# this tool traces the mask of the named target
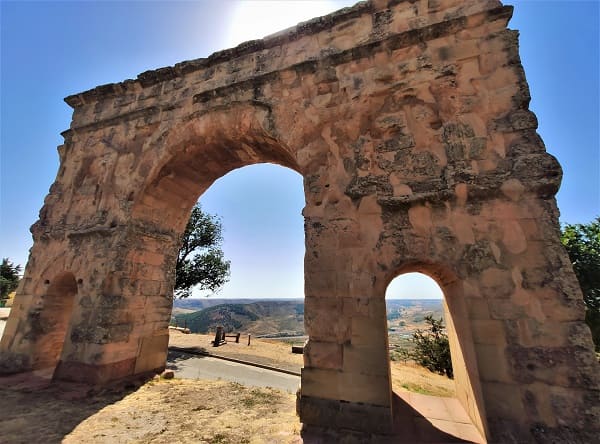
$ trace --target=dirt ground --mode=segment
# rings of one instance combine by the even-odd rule
[[[77,392],[77,388],[66,386],[53,386],[32,392],[11,390],[0,386],[0,442],[4,444],[59,443],[111,443],[201,443],[224,444],[263,443],[301,443],[299,421],[295,414],[295,396],[278,390],[246,387],[235,383],[216,381],[174,379],[151,381],[138,388],[124,391],[105,391],[97,393]]]
[[[152,380],[140,386],[118,387],[94,390],[82,385],[64,383],[60,384],[20,387],[0,378],[0,444],[107,443],[200,443],[223,444],[266,443],[301,443],[301,426],[295,413],[295,395],[268,388],[255,388],[224,381],[192,380]],[[302,365],[302,355],[291,354],[291,345],[278,341],[253,339],[251,345],[230,343],[214,349],[210,344],[212,337],[205,335],[187,335],[172,331],[171,345],[194,347],[227,356],[298,371]],[[446,396],[453,394],[453,381],[418,367],[392,361],[392,377],[395,391],[409,390]]]

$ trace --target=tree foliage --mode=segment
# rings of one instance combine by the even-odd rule
[[[176,269],[175,296],[182,298],[190,296],[192,288],[197,286],[202,290],[218,291],[229,279],[230,273],[230,262],[225,259],[221,249],[222,241],[222,226],[220,220],[216,217],[203,212],[198,202],[192,210],[190,218],[182,237],[182,241],[177,260]]]
[[[414,350],[408,352],[408,356],[417,363],[433,372],[453,378],[453,373],[449,342],[442,319],[437,320],[431,315],[424,317],[428,327],[426,330],[417,329],[411,340],[414,346]]]
[[[600,216],[588,224],[568,224],[563,227],[561,239],[567,251],[583,293],[584,301],[586,305],[586,322],[591,329],[596,351],[600,351]]]
[[[20,265],[15,265],[7,258],[3,258],[0,267],[0,299],[6,299],[11,292],[17,288],[19,281],[19,274],[21,270]]]

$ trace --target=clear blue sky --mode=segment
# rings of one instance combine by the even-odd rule
[[[133,78],[140,72],[208,55],[217,50],[288,27],[298,22],[355,3],[351,1],[258,1],[185,1],[12,2],[2,0],[0,4],[1,23],[0,108],[1,131],[0,140],[0,255],[24,265],[32,242],[28,227],[34,222],[58,168],[57,146],[63,142],[60,132],[68,128],[72,111],[62,100],[65,96],[103,84]],[[595,1],[513,1],[515,11],[510,27],[521,31],[521,55],[533,98],[531,105],[540,122],[539,130],[549,151],[558,158],[564,168],[564,180],[558,196],[562,222],[588,222],[600,213],[599,85],[599,4]],[[301,176],[281,167],[258,165],[233,172],[216,182],[201,199],[206,210],[222,216],[225,229],[225,253],[232,263],[232,278],[221,293],[221,297],[301,297],[303,292],[303,222],[300,212],[304,204]],[[437,297],[433,290],[410,279],[402,288],[393,290],[412,296]]]

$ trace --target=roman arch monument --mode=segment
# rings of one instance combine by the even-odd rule
[[[554,197],[561,181],[561,169],[536,132],[537,118],[528,108],[530,97],[518,50],[518,32],[507,28],[513,8],[494,0],[372,0],[213,55],[140,74],[136,79],[102,86],[64,99],[74,109],[72,122],[59,149],[60,167],[32,231],[35,242],[0,347],[0,368],[4,374],[54,367],[54,379],[102,384],[163,369],[165,364],[178,240],[196,200],[217,179],[236,168],[267,161],[293,169],[303,175],[305,196],[305,325],[308,338],[297,408],[304,425],[382,433],[391,432],[393,412],[384,294],[389,281],[404,271],[420,271],[434,278],[444,290],[458,398],[481,433],[492,442],[574,442],[600,430],[600,371],[584,316],[583,298],[559,237],[558,212]]]

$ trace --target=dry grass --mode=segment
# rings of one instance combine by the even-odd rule
[[[391,365],[392,388],[395,392],[403,390],[434,396],[449,397],[455,397],[455,385],[454,381],[444,376],[439,375],[428,370],[414,363],[403,363],[392,360]]]
[[[0,422],[0,442],[7,444],[28,443],[140,443],[211,443],[215,444],[268,443],[300,443],[300,424],[295,414],[295,396],[278,390],[246,387],[239,384],[217,381],[195,380],[161,381],[147,383],[135,391],[127,394],[105,393],[83,396],[76,399],[69,399],[55,387],[28,393],[0,388],[0,408],[3,413]]]
[[[64,443],[117,443],[121,442],[154,443],[163,442],[231,444],[254,443],[300,443],[300,424],[295,414],[294,396],[274,389],[250,388],[234,383],[207,381],[174,380],[146,384],[135,393],[112,405],[108,406],[82,423],[65,439]],[[121,430],[121,434],[116,434],[115,430]]]

